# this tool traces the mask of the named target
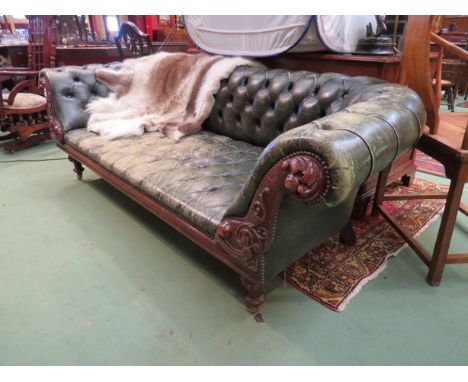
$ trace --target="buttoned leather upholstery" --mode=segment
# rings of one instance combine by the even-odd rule
[[[111,141],[84,129],[79,129],[68,132],[65,137],[66,143],[84,153],[107,169],[131,183],[136,187],[152,196],[175,211],[207,233],[213,234],[232,201],[242,188],[254,167],[262,148],[207,131],[186,137],[178,143],[155,132],[147,133],[142,136],[125,138]]]
[[[221,86],[215,97],[215,106],[205,124],[206,128],[215,132],[258,145],[265,146],[275,138],[284,132],[340,110],[356,101],[364,89],[369,85],[383,83],[382,80],[369,77],[349,77],[341,74],[331,73],[320,74],[306,71],[292,72],[280,69],[268,70],[250,67],[240,67],[235,70],[228,80],[222,81]]]
[[[330,206],[336,205],[348,198],[351,193],[368,179],[374,176],[402,153],[409,149],[418,140],[425,122],[425,110],[418,95],[406,87],[385,83],[365,86],[365,91],[360,90],[358,95],[350,94],[348,99],[353,97],[356,102],[343,110],[290,130],[278,136],[263,150],[252,173],[239,196],[227,212],[228,215],[241,216],[247,211],[249,201],[263,177],[273,164],[290,154],[300,151],[305,151],[313,153],[324,159],[329,168],[331,187],[323,202]]]
[[[265,146],[280,134],[284,132],[340,110],[356,101],[368,85],[383,83],[381,80],[369,77],[350,77],[335,73],[327,73],[321,74],[304,71],[292,72],[280,69],[269,70],[244,66],[236,69],[227,80],[223,80],[219,90],[215,96],[215,104],[209,117],[205,122],[204,127],[219,134],[261,146]],[[102,67],[120,70],[121,62],[102,65],[98,64],[80,66],[70,66],[43,70],[40,76],[48,78],[57,112],[65,131],[86,127],[89,116],[85,111],[85,106],[97,96],[106,97],[109,93],[108,89],[102,84],[96,81],[94,71]]]
[[[86,105],[97,97],[106,97],[110,94],[106,86],[96,81],[95,70],[99,68],[110,68],[116,70],[121,68],[122,63],[113,63],[104,65],[98,64],[79,66],[68,66],[41,70],[40,77],[47,80],[53,100],[56,112],[65,132],[75,129],[85,128],[89,117],[88,113],[85,110]]]

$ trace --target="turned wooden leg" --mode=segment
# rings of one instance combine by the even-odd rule
[[[246,301],[247,310],[252,314],[257,313],[259,307],[265,300],[265,290],[264,283],[259,280],[255,282],[250,281],[241,276],[241,281],[243,285],[247,290]]]
[[[371,195],[364,197],[366,198],[361,198],[358,191],[358,193],[353,208],[352,217],[355,219],[363,219],[366,215],[368,206],[370,201],[371,201],[372,197]]]
[[[353,228],[352,225],[351,219],[350,219],[344,228],[340,231],[339,238],[341,243],[348,246],[354,245],[356,242],[356,236]]]
[[[74,157],[69,156],[68,159],[73,163],[74,167],[73,171],[77,174],[77,179],[80,180],[82,179],[82,175],[84,171],[84,168],[81,163],[73,158]]]
[[[454,109],[455,96],[454,98],[454,89],[451,85],[449,88],[448,101],[448,107],[451,112],[452,112],[456,111]]]
[[[427,277],[427,282],[433,286],[438,286],[440,283],[446,262],[448,252],[456,220],[457,214],[460,204],[467,172],[459,171],[455,179],[451,179],[450,189],[449,190],[446,203],[436,241]]]
[[[391,167],[391,165],[390,165],[384,169],[379,173],[376,188],[373,204],[372,215],[374,216],[378,215],[379,212],[377,207],[381,205],[383,201],[386,185],[388,177]]]

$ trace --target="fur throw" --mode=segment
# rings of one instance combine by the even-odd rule
[[[142,135],[146,131],[159,131],[177,141],[182,137],[200,131],[203,122],[209,115],[214,104],[214,94],[218,91],[221,80],[227,78],[236,67],[244,65],[257,66],[260,65],[244,58],[227,58],[202,54],[171,53],[163,52],[140,58],[124,60],[121,70],[101,69],[96,70],[96,79],[110,89],[111,93],[108,98],[97,98],[88,104],[87,110],[90,114],[87,130],[98,133],[110,139],[122,137]]]

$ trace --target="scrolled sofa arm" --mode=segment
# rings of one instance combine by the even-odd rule
[[[371,85],[357,102],[338,112],[329,115],[302,126],[290,130],[280,135],[267,146],[257,161],[254,171],[248,180],[242,192],[232,205],[226,215],[233,216],[243,216],[246,212],[254,194],[262,179],[273,166],[286,158],[310,153],[322,163],[323,168],[314,171],[325,171],[327,178],[327,192],[319,196],[325,205],[334,206],[342,202],[368,179],[375,175],[400,155],[415,145],[419,138],[425,123],[425,109],[419,97],[411,90],[402,86],[390,84]],[[284,187],[292,191],[305,185],[301,184],[302,169],[295,172],[301,176],[284,183]],[[309,182],[319,175],[308,174],[306,178]]]

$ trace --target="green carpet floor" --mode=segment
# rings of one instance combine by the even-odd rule
[[[236,275],[180,235],[86,169],[83,182],[77,181],[68,161],[0,163],[0,365],[302,365],[434,365],[468,364],[468,265],[447,266],[441,287],[429,287],[425,282],[426,268],[413,252],[407,249],[389,262],[387,269],[356,296],[343,313],[333,313],[291,287],[279,285],[269,296],[262,310],[265,323],[258,323],[243,307],[243,292]],[[0,144],[0,161],[66,157],[51,141],[12,156],[4,153]],[[456,252],[468,248],[468,220],[460,215],[451,248]],[[435,239],[437,221],[419,239],[428,249]],[[422,178],[434,181],[445,180],[420,173]],[[468,203],[468,191],[463,199]]]

